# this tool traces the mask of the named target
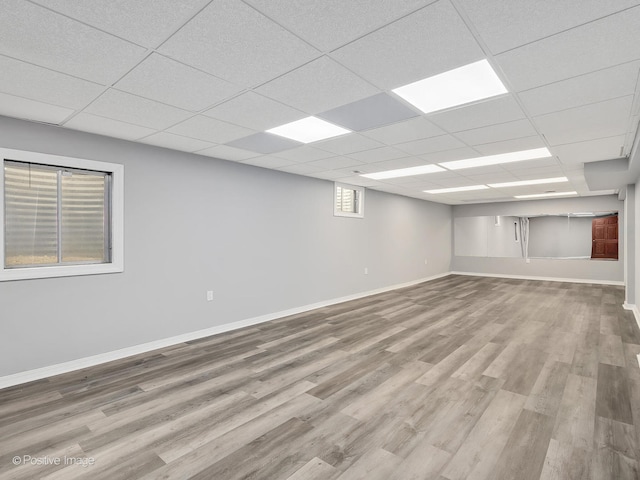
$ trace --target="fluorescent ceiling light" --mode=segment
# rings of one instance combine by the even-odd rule
[[[341,135],[351,133],[351,131],[335,125],[315,117],[312,116],[280,126],[265,131],[270,133],[304,143],[309,143]]]
[[[429,165],[425,165],[400,169],[379,172],[360,175],[364,177],[377,180],[409,176],[440,172],[445,170],[435,165],[431,164]]]
[[[551,157],[552,155],[547,148],[538,148],[534,149],[500,154],[466,159],[441,163],[439,165],[450,170],[455,170],[469,168],[486,166],[509,163]]]
[[[425,113],[428,113],[507,93],[507,90],[486,59],[485,59],[391,90],[396,94]]]
[[[577,191],[571,191],[569,192],[555,192],[540,194],[526,195],[522,195],[514,196],[514,198],[521,199],[534,198],[551,197],[564,196],[577,195]]]
[[[425,190],[424,193],[435,194],[440,194],[458,192],[470,191],[488,189],[489,187],[485,185],[472,185],[474,186],[456,187],[439,189],[431,190]]]
[[[547,184],[557,183],[568,182],[567,177],[554,177],[556,178],[551,178],[531,180],[519,181],[492,184],[488,184],[489,187],[496,188],[504,188],[522,186],[532,185]]]

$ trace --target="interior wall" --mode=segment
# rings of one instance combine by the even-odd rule
[[[488,258],[454,255],[452,262],[452,271],[496,275],[510,275],[528,277],[540,277],[624,283],[624,242],[623,235],[619,235],[619,260],[561,259],[531,258],[529,264],[522,258]],[[619,211],[619,231],[624,232],[624,205],[615,195],[601,196],[492,203],[488,204],[457,205],[453,207],[454,223],[457,218],[464,217],[501,215],[524,216],[586,212]]]
[[[125,164],[125,271],[121,274],[0,282],[0,300],[3,323],[0,338],[0,376],[64,362],[216,326],[441,274],[450,271],[452,237],[451,206],[366,190],[365,219],[333,217],[333,186],[331,182],[48,126],[0,117],[0,145],[4,147]],[[214,291],[214,301],[206,302],[207,290]]]
[[[529,239],[529,257],[590,257],[592,246],[592,217],[543,216],[530,218],[529,227],[530,234]]]
[[[453,232],[454,238],[454,255],[461,256],[496,257],[522,257],[519,235],[515,237],[514,224],[518,224],[518,217],[506,216],[481,216],[479,217],[459,217],[455,219]]]
[[[635,232],[640,226],[640,180],[634,185],[630,186],[633,194],[630,199],[628,194],[627,199],[633,204],[633,218],[634,222],[633,227],[629,229],[629,237],[630,243],[627,249],[633,252],[632,264],[629,265],[626,300],[628,304],[637,305],[640,301],[640,280],[638,277],[640,274],[640,235]]]

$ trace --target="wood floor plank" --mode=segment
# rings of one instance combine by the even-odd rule
[[[0,391],[0,480],[145,479],[264,479],[275,480],[396,479],[473,480],[526,479],[590,480],[638,478],[640,435],[640,331],[631,312],[623,310],[624,288],[613,286],[451,275],[433,281],[296,314],[246,328],[188,342]],[[93,466],[12,464],[12,456],[96,458]]]
[[[495,471],[493,475],[493,480],[511,480],[516,478],[520,480],[538,480],[542,471],[553,427],[553,419],[545,415],[523,409],[497,462]]]
[[[507,391],[500,391],[487,408],[443,472],[443,476],[451,480],[473,479],[478,480],[491,479],[497,461],[519,417],[525,403],[526,397]]]
[[[597,415],[628,424],[633,424],[630,394],[626,372],[624,368],[603,363],[599,364],[598,377],[596,411]]]

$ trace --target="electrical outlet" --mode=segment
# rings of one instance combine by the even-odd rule
[[[364,269],[364,274],[367,275],[368,275],[368,269],[366,266]]]
[[[207,291],[207,301],[212,301],[213,299],[213,291]]]
[[[424,261],[425,266],[426,265],[428,264],[428,260],[426,258]]]

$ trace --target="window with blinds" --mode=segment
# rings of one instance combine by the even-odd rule
[[[364,209],[364,188],[336,183],[335,182],[334,195],[334,215],[361,218],[364,216],[363,207]]]
[[[106,263],[110,262],[110,193],[111,173],[15,161],[4,160],[4,265],[6,269],[28,267]]]

